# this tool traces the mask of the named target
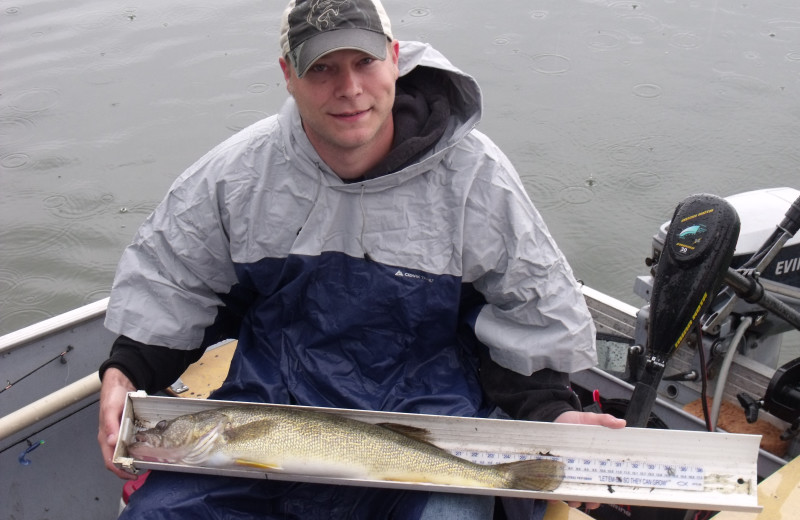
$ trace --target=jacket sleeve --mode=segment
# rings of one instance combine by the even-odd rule
[[[147,345],[156,345],[178,349],[193,349],[201,346],[209,327],[213,326],[226,302],[223,297],[230,292],[237,280],[230,251],[229,237],[225,227],[224,208],[220,201],[224,195],[213,173],[226,168],[225,157],[213,155],[199,161],[177,179],[164,199],[139,229],[133,241],[122,254],[112,288],[104,325],[111,331]]]
[[[529,376],[526,376],[505,368],[492,361],[486,349],[480,349],[480,378],[482,387],[487,397],[513,419],[552,422],[565,411],[581,410],[580,400],[570,388],[568,374],[547,369],[542,369]]]
[[[596,365],[595,328],[583,295],[570,267],[529,198],[513,166],[491,141],[477,131],[471,136],[480,141],[473,146],[484,149],[466,204],[463,256],[463,281],[472,284],[487,302],[471,316],[473,329],[478,340],[487,347],[492,360],[502,367],[526,376],[545,369],[568,374]]]
[[[190,364],[201,358],[205,348],[201,348],[189,350],[182,350],[144,344],[120,335],[113,344],[110,356],[100,367],[99,371],[101,380],[107,369],[112,367],[120,369],[137,389],[141,389],[151,394],[160,391],[172,384],[186,369]]]

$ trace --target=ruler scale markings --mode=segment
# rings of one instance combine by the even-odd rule
[[[703,491],[705,474],[702,467],[685,463],[670,464],[641,461],[598,459],[582,457],[562,457],[502,452],[493,452],[470,450],[453,450],[453,454],[479,464],[492,464],[531,459],[551,459],[563,461],[565,465],[565,482],[569,482],[618,486],[675,489],[690,491]]]

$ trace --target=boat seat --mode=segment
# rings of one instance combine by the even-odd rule
[[[178,397],[202,399],[207,398],[215,389],[219,388],[227,376],[233,354],[237,345],[236,339],[208,349],[198,361],[189,366],[180,378],[187,390],[177,393],[172,386],[164,390],[169,394]]]

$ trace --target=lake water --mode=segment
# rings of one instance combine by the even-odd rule
[[[800,187],[800,9],[796,0],[721,2],[716,0],[570,1],[386,0],[397,38],[428,41],[481,83],[485,96],[485,116],[479,128],[492,137],[510,157],[578,277],[593,287],[637,306],[644,303],[631,293],[635,275],[644,274],[652,236],[685,196],[703,191],[722,195],[775,186]],[[223,2],[83,0],[71,2],[24,0],[4,2],[0,17],[0,328],[3,334],[107,296],[119,255],[138,227],[182,170],[220,141],[253,122],[275,112],[286,96],[278,63],[278,22],[284,1],[227,0]]]

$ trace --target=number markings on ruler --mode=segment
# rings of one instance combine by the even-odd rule
[[[668,464],[651,462],[570,457],[562,457],[468,450],[455,450],[453,454],[480,464],[492,464],[537,458],[548,458],[565,462],[565,481],[569,482],[618,486],[675,489],[691,491],[704,491],[704,472],[702,467],[688,464]]]

